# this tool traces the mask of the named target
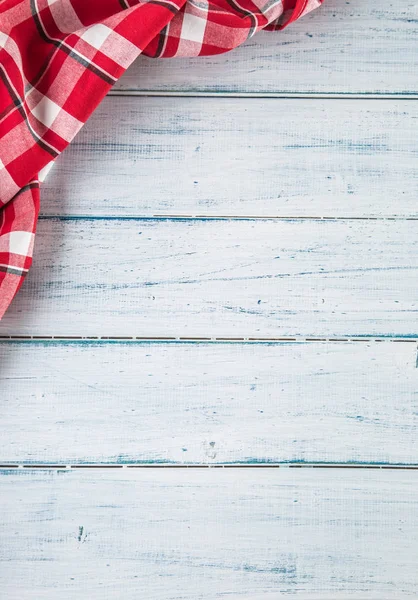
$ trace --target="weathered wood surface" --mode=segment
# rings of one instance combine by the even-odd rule
[[[228,598],[236,600],[274,600],[278,598],[379,600],[415,598],[418,584],[418,472],[303,469],[250,469],[233,470],[227,469],[137,469],[51,472],[45,471],[3,471],[0,477],[1,550],[0,582],[2,593],[7,600],[88,598],[97,599],[208,600]]]
[[[282,33],[263,33],[233,53],[208,59],[157,61],[141,57],[113,91],[142,98],[108,98],[51,173],[42,195],[44,215],[93,216],[93,220],[41,220],[32,272],[0,328],[0,335],[268,337],[417,336],[417,220],[416,201],[416,104],[397,98],[418,95],[417,7],[411,0],[395,5],[392,0],[327,1],[322,8]],[[62,343],[0,343],[0,394],[2,425],[0,463],[147,463],[144,469],[0,470],[0,595],[10,600],[138,599],[153,600],[273,600],[293,596],[302,600],[398,600],[418,597],[418,470],[260,468],[268,462],[417,464],[415,344],[405,342],[253,343]],[[225,95],[390,96],[396,100],[226,99]],[[164,215],[303,217],[307,220],[129,220]],[[219,98],[144,98],[146,93],[174,95],[213,94]],[[176,468],[185,465],[262,464],[220,469]],[[155,468],[149,465],[166,462],[175,468]]]
[[[205,464],[286,462],[369,463],[395,463],[418,464],[417,418],[418,408],[415,393],[418,382],[415,343],[360,343],[356,342],[248,344],[235,343],[73,342],[0,343],[0,382],[2,402],[2,434],[0,438],[0,463],[70,464],[81,463],[140,463]]]
[[[47,219],[40,222],[34,266],[18,296],[0,325],[0,334],[124,336],[262,337],[305,336],[417,336],[417,313],[418,221],[282,220],[215,220]]]
[[[42,189],[42,210],[44,214],[149,216],[165,214],[188,215],[209,215],[387,217],[417,217],[418,178],[416,169],[418,145],[418,108],[414,102],[369,100],[363,103],[354,100],[256,99],[172,98],[113,98],[106,99],[67,151],[58,160]]]
[[[262,32],[233,52],[215,57],[159,60],[140,57],[116,85],[115,91],[127,90],[138,92],[157,90],[166,93],[170,91],[196,93],[202,92],[225,93],[230,92],[300,94],[322,93],[327,94],[418,94],[417,4],[411,0],[396,3],[391,0],[328,0],[322,7],[281,32]]]

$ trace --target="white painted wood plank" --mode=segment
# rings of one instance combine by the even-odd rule
[[[417,4],[411,0],[396,3],[391,0],[354,0],[342,2],[338,0],[326,0],[323,6],[281,32],[263,32],[233,52],[215,57],[191,59],[175,59],[157,60],[141,56],[116,86],[116,90],[150,90],[194,92],[208,91],[213,92],[293,93],[402,94],[418,93]]]
[[[8,600],[42,599],[47,600],[101,599],[206,600],[229,598],[236,600],[274,600],[278,598],[384,600],[416,597],[418,586],[418,472],[303,469],[252,469],[185,470],[173,469],[107,470],[54,472],[42,471],[3,472],[1,479],[0,512],[2,516],[0,555],[0,581],[2,592]]]
[[[147,98],[108,98],[102,104],[68,150],[57,162],[42,190],[42,210],[44,214],[149,216],[165,214],[190,215],[317,216],[392,217],[417,216],[418,180],[416,166],[418,147],[418,107],[411,101],[382,101],[278,99]]]
[[[2,403],[2,434],[0,438],[0,463],[48,464],[137,463],[208,464],[286,462],[345,463],[351,462],[418,464],[418,426],[416,346],[410,343],[290,343],[274,344],[103,342],[97,343],[5,342],[0,344],[0,383]]]
[[[282,220],[193,220],[47,219],[40,222],[34,267],[23,287],[0,325],[0,334],[134,336],[260,337],[305,336],[317,337],[342,336],[417,336],[417,312],[418,221]]]

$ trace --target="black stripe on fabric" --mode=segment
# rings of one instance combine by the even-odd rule
[[[58,50],[62,50],[69,56],[78,62],[87,69],[91,71],[107,83],[112,85],[116,82],[116,78],[110,76],[102,72],[99,68],[95,66],[86,59],[76,54],[73,48],[70,48],[65,45],[63,41],[50,38],[45,32],[35,4],[35,0],[30,0],[30,4],[32,16],[39,34],[43,40],[55,46]]]
[[[167,3],[162,0],[161,1],[157,0],[149,0],[146,4],[151,4],[159,6],[161,6],[167,9],[175,15],[179,12],[179,9],[175,7],[171,4]]]
[[[11,97],[19,112],[27,126],[29,132],[34,140],[41,148],[47,152],[54,158],[58,157],[59,152],[52,148],[47,143],[43,141],[41,137],[36,134],[33,130],[29,122],[28,117],[20,99],[15,93],[9,82],[7,77],[2,68],[0,70],[0,76]]]
[[[35,3],[35,0],[30,0],[30,5],[32,17],[35,23],[35,25],[40,36],[43,40],[49,43],[54,43],[52,44],[57,45],[57,43],[53,40],[48,37],[45,32],[42,26]]]
[[[263,15],[274,7],[279,4],[282,4],[281,0],[268,0],[266,4],[263,6],[262,11]]]
[[[39,81],[43,76],[47,70],[47,66],[43,66],[36,75],[35,78],[28,82],[25,88],[25,93],[28,94],[36,87]],[[57,49],[53,46],[50,50],[47,57],[44,61],[44,65],[48,65],[51,61]]]
[[[87,69],[89,70],[99,77],[107,83],[112,85],[116,82],[116,78],[115,78],[104,73],[97,67],[91,63],[86,59],[76,54],[74,50],[65,46],[61,46],[60,50],[64,51],[68,56],[72,58]]]
[[[127,1],[125,0],[119,0],[119,3],[120,5],[123,9],[130,8],[130,7]]]
[[[27,272],[26,270],[20,269],[16,267],[8,267],[1,265],[0,266],[0,272],[17,275],[22,277],[26,276]]]
[[[55,158],[59,155],[58,151],[52,148],[41,138],[37,136],[35,132],[32,131],[31,127],[28,127],[29,130],[34,140],[38,146],[48,153],[54,158]],[[29,124],[28,120],[26,119],[27,123]]]
[[[31,189],[39,189],[40,187],[40,185],[38,181],[33,181],[26,185],[21,188],[11,199],[12,200],[19,196],[21,194]]]
[[[160,57],[163,50],[166,37],[166,34],[168,30],[168,25],[161,30],[161,31],[159,35],[158,45],[157,50],[154,56],[157,58]]]
[[[257,27],[257,23],[258,23],[257,19],[253,13],[244,9],[232,0],[226,0],[229,5],[237,12],[246,17],[249,17],[252,23],[252,25],[249,30],[249,33],[247,39],[249,39],[253,34]]]
[[[3,65],[0,64],[0,77],[4,84],[9,94],[13,104],[16,107],[23,118],[26,119],[27,115],[23,107],[21,99],[19,98],[11,86],[6,73],[5,73]],[[9,109],[10,105],[0,116],[1,119],[3,116],[7,116],[7,112]]]
[[[234,0],[226,0],[229,5],[237,12],[247,17],[251,17],[251,16],[255,19],[254,15],[255,14],[250,11],[244,9],[233,1]]]

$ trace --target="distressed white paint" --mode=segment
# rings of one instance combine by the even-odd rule
[[[208,91],[215,92],[291,93],[405,94],[418,93],[418,82],[417,5],[414,0],[404,0],[396,3],[392,0],[326,0],[323,6],[281,32],[262,32],[238,49],[220,56],[192,59],[173,59],[159,60],[140,57],[117,85],[115,90],[150,90],[192,92]]]
[[[58,464],[123,462],[208,464],[270,462],[343,462],[418,463],[417,421],[418,405],[415,393],[418,383],[418,370],[415,366],[417,345],[410,343],[309,343],[249,344],[155,343],[145,342],[109,343],[5,342],[0,344],[0,381],[2,408],[2,434],[0,438],[0,462],[48,463]]]
[[[418,177],[417,172],[418,109],[416,103],[409,101],[350,100],[186,98],[112,98],[106,99],[64,155],[60,157],[42,189],[42,210],[44,214],[149,216],[165,214],[202,215],[405,217],[417,216]]]
[[[279,598],[383,600],[418,596],[418,471],[372,471],[345,469],[250,469],[174,469],[67,471],[2,471],[0,477],[0,590],[8,600],[36,599],[275,600]],[[0,344],[0,394],[2,421],[0,461],[39,462],[166,461],[204,463],[272,461],[416,462],[415,344],[310,343],[298,344]],[[416,222],[312,221],[41,221],[33,271],[0,328],[0,334],[232,336],[273,337],[283,335],[416,335]],[[271,100],[147,99],[107,99],[56,169],[42,192],[45,214],[111,216],[187,215],[361,217],[416,217],[416,105],[408,102]],[[416,6],[410,1],[396,7],[391,0],[328,1],[322,8],[284,32],[261,34],[233,53],[209,59],[162,61],[140,58],[114,91],[237,94],[417,94]]]
[[[304,600],[397,600],[418,596],[418,471],[236,469],[188,470],[1,471],[0,476],[0,593],[7,599],[273,600],[294,597]],[[0,395],[2,422],[0,461],[37,462],[163,461],[204,463],[303,460],[307,461],[416,462],[415,344],[340,343],[324,344],[0,344]],[[278,336],[283,335],[416,335],[416,222],[319,222],[42,221],[39,230],[34,269],[0,329],[1,334]],[[416,216],[416,105],[404,102],[332,102],[114,98],[107,101],[57,166],[42,194],[45,214],[102,216],[205,215],[388,217]],[[416,8],[410,0],[398,7],[389,0],[328,1],[322,9],[281,34],[263,34],[232,54],[198,61],[138,61],[115,90],[235,93],[411,94],[417,92]]]
[[[0,513],[2,517],[0,527],[0,583],[3,596],[9,600],[73,600],[77,598],[107,599],[208,600],[231,598],[235,600],[274,600],[278,598],[379,600],[415,598],[418,586],[418,472],[303,469],[250,469],[233,470],[227,469],[140,469],[51,472],[45,471],[7,471],[0,475]]]
[[[48,219],[40,221],[34,266],[23,287],[0,325],[0,334],[181,336],[217,337],[346,336],[417,336],[418,221],[282,220],[71,220]]]

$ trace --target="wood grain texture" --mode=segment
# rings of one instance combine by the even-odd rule
[[[416,163],[418,148],[418,106],[410,101],[359,101],[351,100],[173,98],[168,102],[166,98],[107,98],[51,172],[42,190],[42,210],[44,214],[149,216],[165,214],[187,215],[320,216],[364,217],[417,217],[418,181]]]
[[[233,52],[216,57],[158,60],[140,57],[116,86],[116,90],[148,91],[152,90],[186,92],[232,92],[272,93],[383,94],[416,94],[418,90],[417,6],[412,0],[396,3],[391,0],[352,0],[348,1],[328,0],[323,6],[282,32],[262,32]]]
[[[280,344],[182,343],[111,343],[5,342],[0,344],[0,383],[2,402],[2,434],[0,438],[0,463],[49,464],[138,463],[203,464],[297,462],[418,464],[417,425],[418,405],[415,397],[418,381],[415,343],[284,343]]]
[[[32,273],[0,327],[0,335],[99,335],[276,337],[283,336],[417,336],[417,221],[382,221],[416,217],[417,107],[409,101],[352,101],[153,98],[108,98],[56,167],[43,191],[43,214],[70,218],[41,220]],[[0,594],[9,600],[137,599],[156,600],[275,600],[291,596],[305,600],[399,600],[418,596],[418,471],[244,467],[224,469],[178,469],[0,470]],[[213,465],[224,463],[310,462],[404,464],[417,463],[416,345],[407,343],[186,344],[182,343],[6,343],[0,344],[1,462],[154,463]],[[263,34],[232,54],[204,60],[154,61],[141,57],[112,93],[307,95],[417,95],[417,7],[409,0],[400,7],[389,0],[328,1],[323,8],[281,34]],[[166,214],[219,216],[342,217],[349,220],[188,220],[128,219]]]
[[[40,222],[34,267],[0,326],[0,334],[56,335],[237,337],[330,336],[417,336],[417,313],[418,221],[280,220],[193,220],[47,219]]]
[[[278,598],[382,600],[416,597],[418,582],[418,472],[381,471],[375,472],[348,470],[333,472],[320,469],[213,470],[118,470],[49,472],[45,471],[3,471],[0,481],[1,544],[0,549],[0,581],[2,592],[8,600],[89,598],[96,599],[208,600],[228,598],[235,600],[274,600]]]

